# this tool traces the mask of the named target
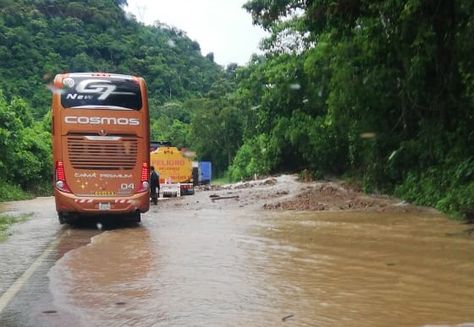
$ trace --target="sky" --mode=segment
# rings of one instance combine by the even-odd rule
[[[156,21],[170,25],[186,32],[187,36],[200,44],[202,55],[214,52],[214,61],[223,66],[233,63],[244,65],[248,62],[253,53],[261,53],[258,48],[259,41],[267,34],[261,28],[252,24],[251,15],[241,7],[247,0],[128,0],[128,11],[135,15],[138,21],[151,25]]]

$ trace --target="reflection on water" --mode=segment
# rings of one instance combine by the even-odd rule
[[[148,217],[142,227],[108,231],[94,237],[91,244],[69,252],[59,261],[50,273],[51,285],[57,302],[65,309],[79,315],[86,326],[272,326],[286,324],[296,326],[400,326],[455,325],[474,321],[474,241],[465,231],[466,227],[429,213],[417,214],[361,213],[356,212],[304,213],[247,212],[243,210],[214,210],[162,210],[156,218]]]
[[[138,227],[122,229],[115,231],[108,231],[93,237],[90,244],[68,252],[61,258],[49,273],[50,281],[50,287],[55,299],[55,303],[58,307],[77,314],[85,326],[111,325],[106,322],[113,311],[113,317],[122,325],[132,325],[136,320],[138,313],[142,314],[142,305],[146,304],[151,294],[154,280],[151,275],[153,262],[153,247],[150,247],[150,237],[147,230]],[[66,235],[64,243],[69,242]]]

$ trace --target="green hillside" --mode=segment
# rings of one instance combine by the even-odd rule
[[[50,97],[47,85],[58,72],[100,71],[129,74],[143,76],[148,83],[152,104],[161,104],[171,99],[180,100],[193,96],[205,95],[221,73],[221,68],[210,60],[201,55],[199,44],[189,39],[184,32],[165,25],[145,26],[128,17],[120,6],[124,1],[103,0],[81,1],[54,0],[14,1],[3,0],[0,15],[0,56],[2,60],[0,67],[1,77],[0,86],[8,100],[17,95],[26,99],[35,107],[34,113],[35,117],[41,117],[48,109]]]

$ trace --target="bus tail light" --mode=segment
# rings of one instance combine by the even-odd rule
[[[138,190],[138,192],[145,192],[149,190],[149,183],[148,179],[149,173],[148,165],[145,161],[142,165],[141,176],[141,181],[140,186]]]
[[[55,187],[61,191],[69,193],[71,193],[71,191],[67,183],[66,184],[65,172],[64,163],[61,161],[57,161],[55,167]]]

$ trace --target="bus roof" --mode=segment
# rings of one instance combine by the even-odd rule
[[[74,72],[72,73],[68,73],[58,74],[57,77],[60,76],[64,78],[67,77],[102,77],[109,78],[128,79],[135,79],[139,78],[139,77],[131,75],[120,74],[114,73],[91,72]]]

